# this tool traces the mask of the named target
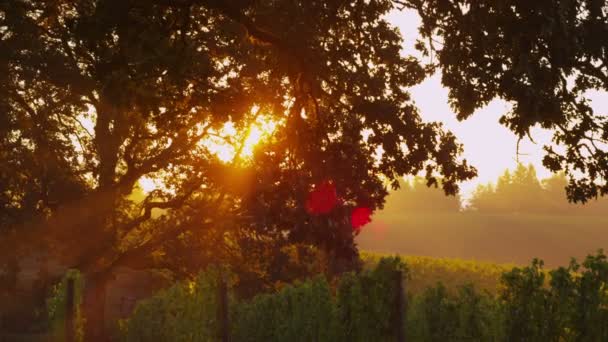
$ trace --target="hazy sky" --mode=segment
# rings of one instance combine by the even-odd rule
[[[465,151],[465,158],[478,169],[478,177],[472,181],[462,184],[463,195],[467,197],[478,184],[493,181],[508,168],[514,168],[516,164],[516,148],[517,138],[511,131],[498,123],[498,119],[510,109],[510,104],[497,98],[487,106],[479,110],[470,118],[462,122],[456,121],[456,115],[448,103],[448,90],[441,85],[441,74],[437,74],[411,90],[412,97],[420,109],[423,119],[430,121],[440,121],[444,123],[445,127],[453,132],[464,145]],[[551,174],[542,166],[543,146],[551,141],[551,132],[539,128],[531,131],[536,145],[528,140],[520,142],[520,155],[519,160],[524,163],[534,163],[540,178],[545,178]],[[399,28],[404,38],[403,54],[421,56],[414,48],[415,41],[418,36],[417,29],[420,23],[420,17],[413,11],[394,11],[386,18]],[[608,93],[599,93],[589,94],[595,111],[601,113],[608,113]]]

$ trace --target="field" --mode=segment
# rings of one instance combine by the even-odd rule
[[[460,287],[469,284],[473,284],[478,290],[495,294],[499,288],[501,275],[505,272],[509,271],[515,266],[511,264],[497,264],[486,262],[480,262],[469,260],[442,258],[411,256],[400,256],[407,266],[409,273],[409,277],[406,281],[406,291],[412,294],[416,295],[421,293],[428,288],[435,286],[440,282],[451,292],[455,291]],[[366,269],[372,268],[383,256],[389,256],[378,253],[362,252],[361,255]]]
[[[580,260],[601,248],[608,249],[608,216],[584,217],[580,216],[492,215],[466,213],[447,213],[387,215],[381,212],[373,218],[372,223],[365,227],[357,238],[357,242],[361,250],[379,253],[426,256],[440,258],[453,258],[510,264],[527,265],[534,258],[542,259],[547,266],[554,267],[568,264],[572,256]]]

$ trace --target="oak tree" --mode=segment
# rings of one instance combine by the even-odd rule
[[[301,241],[321,246],[328,251],[354,251],[350,212],[357,205],[371,210],[381,207],[386,192],[385,179],[393,183],[402,175],[423,172],[431,183],[442,174],[444,191],[455,194],[458,181],[474,176],[474,169],[460,158],[461,148],[451,133],[444,131],[439,123],[423,123],[406,89],[424,80],[425,70],[415,58],[400,56],[401,36],[383,17],[393,6],[392,1],[347,1],[87,0],[19,0],[0,3],[0,95],[2,186],[0,219],[4,252],[17,255],[34,246],[42,246],[61,256],[67,265],[81,269],[87,277],[85,304],[88,340],[98,340],[102,337],[105,286],[116,266],[140,264],[188,249],[192,260],[203,254],[217,259],[253,255],[257,242]],[[332,182],[341,201],[335,210],[323,215],[309,215],[305,209],[306,195],[322,182]],[[276,133],[248,159],[241,154],[248,129],[262,114],[277,123]],[[138,202],[129,197],[142,176],[157,180],[163,185]],[[234,158],[224,163],[211,148],[218,138],[234,148]],[[222,128],[231,122],[237,134],[221,135]]]

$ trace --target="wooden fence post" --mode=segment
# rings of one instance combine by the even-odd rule
[[[395,335],[396,341],[401,342],[405,342],[405,329],[404,325],[405,309],[404,290],[403,279],[403,275],[402,271],[395,271],[395,278],[396,296],[395,300],[396,304],[395,327]]]
[[[219,273],[218,280],[218,311],[219,333],[221,342],[230,342],[229,325],[229,311],[228,292],[226,283],[222,272]]]
[[[66,292],[65,323],[65,336],[66,342],[74,342],[74,323],[75,319],[74,300],[74,279],[69,276],[66,280]]]

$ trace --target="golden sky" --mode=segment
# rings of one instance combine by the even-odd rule
[[[464,145],[465,151],[465,158],[478,169],[478,178],[462,184],[463,195],[467,197],[478,184],[496,180],[507,168],[514,168],[516,164],[516,149],[517,139],[515,135],[505,127],[498,123],[498,119],[510,109],[510,104],[497,98],[487,106],[479,110],[470,118],[462,122],[456,121],[456,115],[448,103],[448,90],[441,85],[441,76],[437,74],[411,90],[412,97],[420,109],[423,119],[430,121],[439,121],[444,123],[445,127],[453,132]],[[538,128],[531,132],[536,144],[528,140],[520,142],[520,162],[534,164],[538,172],[539,178],[545,178],[551,174],[542,166],[543,146],[551,141],[552,132]],[[397,26],[404,38],[403,54],[421,56],[413,47],[418,34],[417,28],[420,24],[420,17],[413,11],[394,11],[387,17],[388,21]],[[602,92],[589,94],[594,110],[599,113],[608,113],[608,93]]]

